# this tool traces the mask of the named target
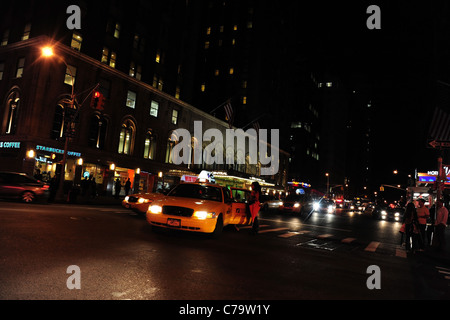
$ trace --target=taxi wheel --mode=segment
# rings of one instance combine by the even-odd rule
[[[223,221],[222,214],[220,214],[217,219],[216,225],[214,230],[212,234],[213,238],[215,238],[219,237],[222,232],[223,228]]]

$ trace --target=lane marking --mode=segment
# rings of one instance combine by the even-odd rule
[[[311,231],[306,230],[304,231],[290,231],[286,233],[280,235],[277,237],[286,238],[293,237],[293,236],[306,234],[310,232]]]
[[[287,230],[289,228],[277,228],[273,229],[269,229],[261,230],[257,233],[261,233],[274,232]]]
[[[365,251],[374,252],[375,252],[378,247],[380,244],[380,242],[372,241],[365,249]]]

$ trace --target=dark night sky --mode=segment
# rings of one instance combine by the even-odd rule
[[[312,33],[310,41],[316,49],[317,60],[321,63],[326,60],[329,67],[347,81],[346,86],[360,87],[362,78],[370,87],[370,94],[375,108],[373,132],[375,156],[373,169],[378,179],[377,183],[386,183],[392,176],[392,170],[396,169],[413,174],[416,167],[419,171],[434,170],[436,166],[437,152],[426,147],[428,127],[434,107],[433,94],[432,90],[436,80],[434,69],[436,64],[433,48],[434,13],[431,4],[425,2],[419,3],[403,1],[356,1],[344,5],[341,0],[334,3],[320,2],[313,8],[317,29]],[[369,16],[365,11],[370,4],[377,4],[381,10],[381,30],[369,30],[366,26],[366,21]]]

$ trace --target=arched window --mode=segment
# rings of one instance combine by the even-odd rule
[[[20,96],[18,91],[14,89],[14,91],[10,93],[7,99],[6,104],[6,108],[7,116],[5,117],[6,121],[6,128],[5,133],[8,134],[14,134],[16,133],[18,114],[20,102]]]
[[[165,162],[168,163],[173,163],[173,149],[176,144],[177,140],[177,138],[174,133],[171,133],[168,139],[166,153],[166,157]]]
[[[57,140],[64,138],[66,133],[69,129],[69,124],[73,130],[74,128],[73,122],[76,122],[75,119],[77,108],[76,101],[72,109],[70,98],[61,98],[55,107],[54,117],[53,124],[51,132],[51,138]]]
[[[123,154],[131,154],[134,143],[134,139],[135,127],[134,123],[130,120],[126,120],[122,125],[119,137],[119,140],[118,153]]]
[[[147,159],[154,159],[155,156],[156,140],[153,134],[151,129],[149,129],[146,134],[145,138],[144,153],[144,158]]]
[[[93,148],[100,149],[100,150],[104,149],[105,142],[107,129],[107,121],[104,117],[99,114],[95,114],[91,119],[89,130],[88,141],[88,145]]]

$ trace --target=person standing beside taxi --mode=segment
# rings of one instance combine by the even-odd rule
[[[423,198],[419,198],[421,199],[418,199],[418,206],[416,210],[417,212],[418,221],[419,225],[419,251],[423,251],[425,242],[425,236],[427,219],[430,217],[430,213],[428,209],[425,205],[425,201]]]
[[[443,201],[439,199],[436,203],[436,212],[435,231],[435,235],[437,242],[438,240],[438,245],[437,247],[438,251],[443,251],[445,248],[445,229],[447,224],[448,214],[448,209],[443,206]]]
[[[251,215],[252,229],[251,233],[253,234],[257,234],[259,230],[259,226],[258,215],[260,209],[260,205],[261,187],[258,182],[256,182],[256,181],[252,183],[252,188],[250,197],[249,202],[249,210]]]

